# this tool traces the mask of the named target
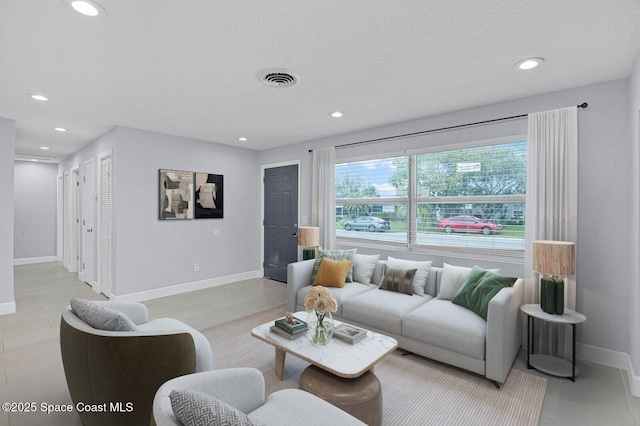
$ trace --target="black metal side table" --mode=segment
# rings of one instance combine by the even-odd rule
[[[586,321],[586,317],[582,314],[572,310],[565,309],[563,315],[548,314],[542,310],[539,304],[528,304],[521,306],[521,310],[527,315],[527,340],[528,344],[527,355],[527,366],[529,369],[534,368],[545,373],[561,377],[566,377],[575,382],[575,378],[579,373],[576,367],[575,351],[576,339],[575,328],[577,324]],[[571,362],[555,356],[543,354],[536,354],[534,348],[534,318],[547,322],[567,325],[571,325],[572,331],[572,357]]]

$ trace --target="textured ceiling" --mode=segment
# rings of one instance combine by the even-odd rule
[[[307,2],[296,0],[253,1],[97,0],[108,11],[104,18],[88,18],[73,12],[63,0],[3,0],[0,4],[0,116],[17,120],[16,154],[41,154],[40,145],[52,147],[46,154],[61,160],[114,126],[119,125],[261,150],[406,120],[578,86],[627,77],[640,44],[640,2],[632,0],[443,1],[391,1],[369,0]],[[265,68],[286,68],[300,77],[295,87],[278,89],[261,84],[255,75]],[[516,71],[512,64],[531,55],[545,58],[544,66],[529,72]],[[36,91],[52,98],[48,103],[36,103],[26,96]],[[342,119],[330,118],[329,113],[338,110],[346,113]],[[70,128],[65,134],[52,131],[55,126]],[[236,139],[241,136],[249,138],[245,143]]]

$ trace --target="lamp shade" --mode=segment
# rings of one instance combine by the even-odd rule
[[[571,242],[542,240],[533,242],[533,270],[542,274],[557,276],[567,276],[575,274],[575,244]]]
[[[305,246],[319,246],[320,242],[320,238],[319,227],[300,227],[298,230],[298,245]]]

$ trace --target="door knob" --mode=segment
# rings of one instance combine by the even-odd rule
[[[299,233],[295,232],[291,234],[293,235],[292,236],[296,237],[299,235],[297,234]]]

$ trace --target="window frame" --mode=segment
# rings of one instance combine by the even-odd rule
[[[399,152],[380,153],[375,155],[370,154],[345,158],[337,158],[335,163],[346,163],[405,156],[408,160],[408,186],[407,197],[399,198],[336,199],[336,205],[348,202],[352,204],[407,204],[407,237],[406,242],[399,243],[381,240],[371,240],[345,236],[336,236],[337,244],[367,248],[398,251],[409,251],[447,257],[471,258],[480,260],[521,262],[524,258],[524,249],[485,248],[418,243],[417,237],[418,233],[417,212],[419,204],[448,203],[476,201],[484,201],[489,198],[494,202],[510,202],[526,204],[526,195],[469,196],[451,197],[417,197],[417,155],[498,145],[527,141],[527,134],[518,134],[509,136],[436,145]]]

